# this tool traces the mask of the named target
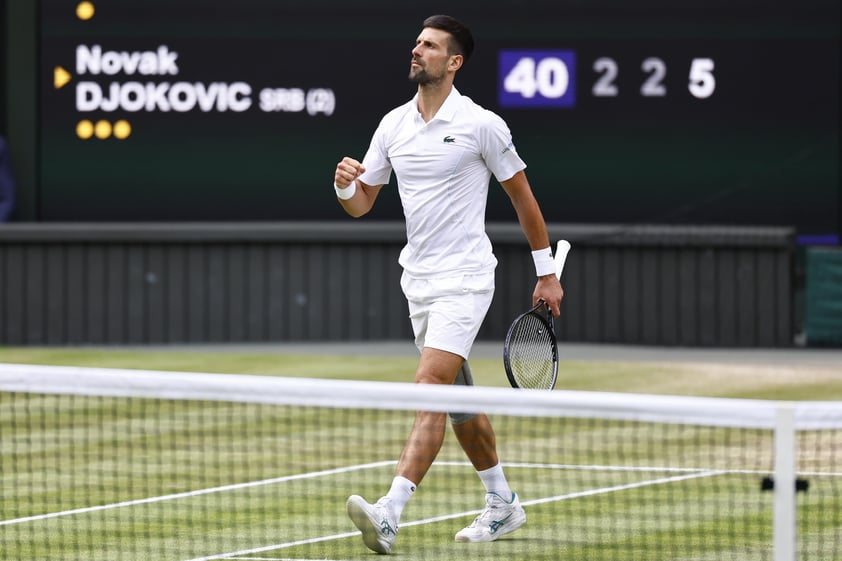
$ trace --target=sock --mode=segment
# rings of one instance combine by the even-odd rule
[[[402,512],[409,500],[416,490],[416,484],[404,477],[400,476],[396,476],[393,481],[390,489],[386,496],[391,502],[396,520],[396,523],[399,522]]]
[[[510,503],[514,497],[503,471],[502,464],[498,463],[497,465],[489,469],[477,472],[488,493],[494,493]]]

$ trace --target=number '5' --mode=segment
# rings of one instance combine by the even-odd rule
[[[689,76],[689,83],[688,88],[691,94],[697,98],[705,98],[709,97],[714,93],[716,86],[716,82],[713,73],[714,67],[714,63],[713,59],[707,58],[694,58],[692,61]]]

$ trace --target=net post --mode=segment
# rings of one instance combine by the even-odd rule
[[[774,561],[796,561],[796,527],[795,476],[796,464],[795,417],[794,408],[790,406],[782,406],[777,408],[776,413],[774,439],[774,507],[773,530]]]

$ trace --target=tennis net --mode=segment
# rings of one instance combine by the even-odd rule
[[[142,561],[367,559],[371,557],[345,513],[345,498],[358,493],[373,502],[386,492],[415,410],[488,412],[496,431],[498,448],[509,480],[527,511],[526,526],[490,544],[455,543],[454,533],[469,523],[484,505],[482,485],[450,431],[438,458],[404,512],[394,552],[404,559],[439,559],[622,561],[707,560],[842,560],[842,404],[830,402],[779,402],[559,391],[547,392],[501,388],[432,387],[408,384],[0,364],[0,560]]]

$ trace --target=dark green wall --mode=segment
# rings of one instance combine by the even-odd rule
[[[10,224],[0,230],[0,345],[48,345],[411,339],[405,299],[399,290],[400,268],[396,259],[406,237],[403,223],[346,220],[342,223],[68,224]],[[551,240],[568,239],[573,245],[562,279],[566,297],[555,329],[561,341],[699,347],[785,347],[793,345],[792,280],[793,230],[780,228],[718,228],[589,226],[549,224]],[[522,232],[517,224],[488,224],[498,262],[495,298],[478,338],[502,342],[513,318],[531,305],[535,270]]]

